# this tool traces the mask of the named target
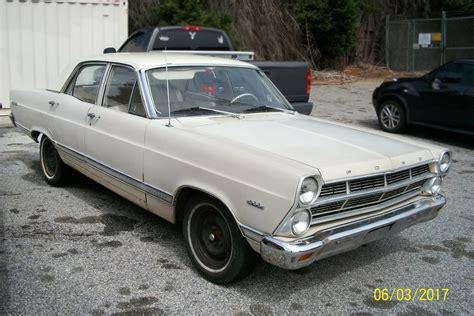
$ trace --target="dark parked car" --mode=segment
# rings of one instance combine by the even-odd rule
[[[392,79],[381,84],[373,93],[373,104],[378,117],[379,124],[382,130],[395,133],[400,132],[409,125],[419,125],[433,127],[467,134],[474,135],[474,59],[460,59],[448,63],[435,69],[429,73],[419,78],[400,78]]]

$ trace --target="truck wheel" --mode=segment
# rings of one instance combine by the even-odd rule
[[[255,263],[256,255],[242,235],[230,213],[224,205],[212,198],[204,196],[199,196],[190,200],[187,206],[183,221],[183,230],[187,251],[193,263],[198,270],[200,274],[210,281],[219,284],[226,284],[237,281],[248,275],[252,270]]]
[[[66,183],[67,177],[69,173],[69,167],[63,163],[54,145],[49,138],[43,135],[40,144],[40,161],[44,177],[47,183],[53,186],[62,186]]]
[[[381,106],[378,113],[378,119],[381,129],[387,132],[397,133],[404,130],[406,126],[406,118],[405,111],[402,105],[398,102],[394,100],[386,100]]]

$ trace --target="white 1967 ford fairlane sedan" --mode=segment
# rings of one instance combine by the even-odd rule
[[[451,154],[446,149],[374,131],[351,127],[298,114],[257,67],[242,62],[211,57],[160,53],[117,53],[82,60],[73,68],[57,90],[11,91],[12,122],[39,143],[42,171],[47,182],[54,186],[63,185],[72,167],[131,201],[173,223],[181,223],[189,256],[199,272],[210,281],[223,284],[238,280],[250,272],[258,253],[265,261],[286,269],[298,269],[320,259],[396,233],[412,225],[435,218],[445,203],[445,198],[439,194],[442,181],[450,168]]]

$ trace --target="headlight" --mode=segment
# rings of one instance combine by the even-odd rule
[[[435,195],[439,193],[440,192],[442,180],[441,177],[433,177],[435,178],[431,178],[426,181],[423,186],[423,191],[428,194],[433,195]]]
[[[441,157],[438,163],[439,167],[439,170],[443,173],[447,172],[449,169],[451,161],[451,156],[449,152],[444,152]]]
[[[311,222],[311,215],[309,211],[308,210],[305,210],[297,212],[293,215],[291,222],[291,228],[294,235],[298,236],[306,232],[306,231],[309,227]]]
[[[318,184],[315,178],[311,177],[307,177],[309,178],[304,179],[301,185],[299,195],[299,200],[303,205],[307,205],[311,203],[316,199],[318,191]]]

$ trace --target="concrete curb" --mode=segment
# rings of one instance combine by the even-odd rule
[[[0,117],[3,116],[7,116],[9,115],[11,111],[10,108],[2,108],[4,109],[0,109]]]

